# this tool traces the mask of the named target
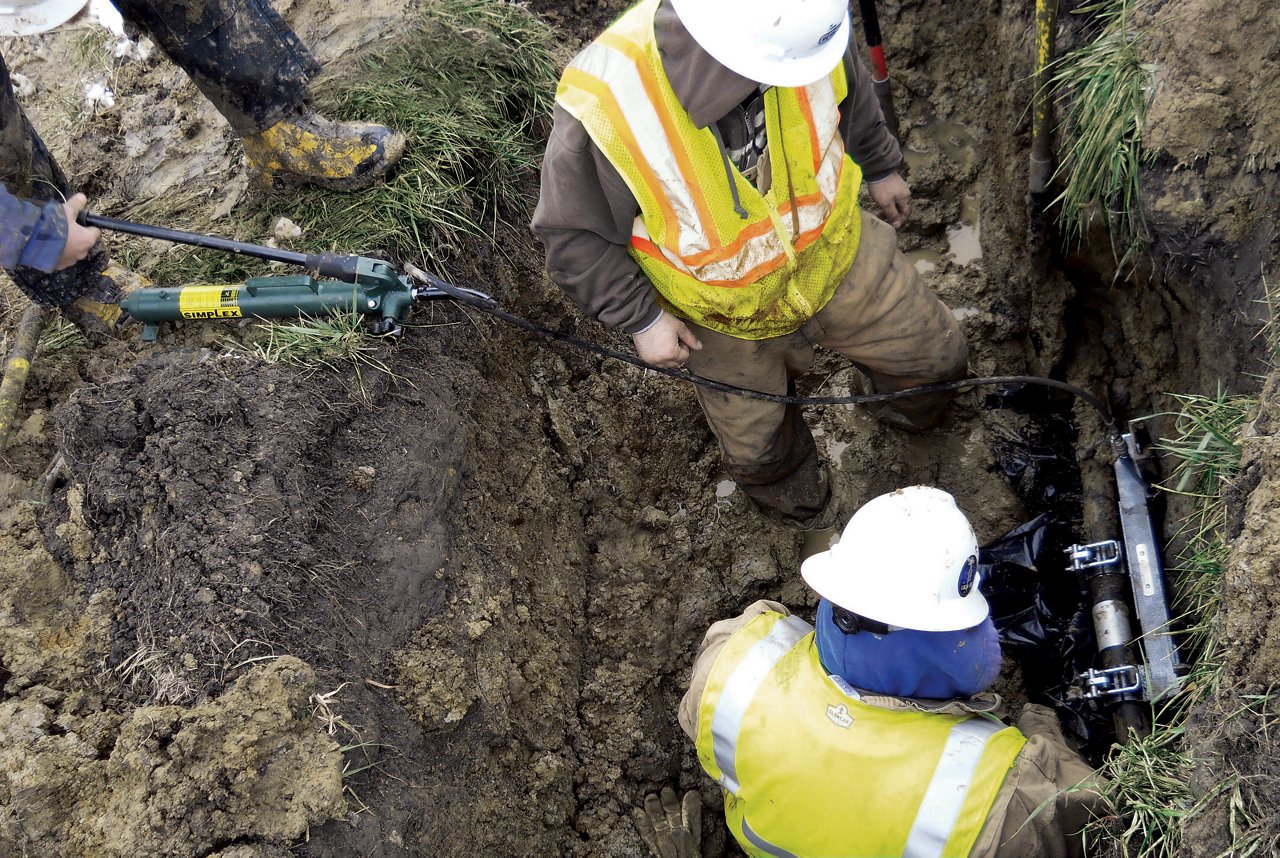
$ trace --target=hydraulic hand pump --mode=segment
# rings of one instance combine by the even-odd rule
[[[137,289],[121,301],[121,308],[134,319],[143,323],[142,340],[154,342],[164,321],[254,318],[269,319],[301,315],[322,316],[337,312],[356,312],[372,318],[371,332],[382,335],[398,336],[414,300],[450,297],[446,291],[431,285],[420,285],[385,261],[361,256],[332,254],[308,254],[86,214],[80,219],[86,225],[295,265],[307,270],[305,274],[262,276],[237,284],[197,285]],[[453,290],[491,301],[488,295],[450,286]]]

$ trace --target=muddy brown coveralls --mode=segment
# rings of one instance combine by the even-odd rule
[[[113,0],[127,24],[149,36],[174,63],[185,70],[197,86],[241,136],[264,131],[300,107],[309,98],[307,83],[321,68],[287,23],[263,0],[192,0],[162,3],[155,0]],[[0,180],[14,196],[34,201],[63,201],[73,193],[64,174],[24,114],[13,93],[7,69],[0,56]],[[21,266],[8,271],[15,284],[38,305],[62,306],[95,288],[108,262],[107,252],[98,246],[81,262],[52,274]]]
[[[877,391],[886,392],[964,376],[968,348],[953,314],[926,286],[898,249],[894,228],[864,213],[860,246],[853,265],[830,301],[794,334],[770,339],[746,340],[687,323],[704,347],[690,353],[688,368],[696,374],[744,387],[778,394],[793,392],[795,380],[811,368],[816,344],[841,353],[868,375]],[[549,274],[584,311],[605,324],[635,335],[653,325],[660,313],[653,288],[627,253],[639,206],[619,174],[576,119],[558,105],[543,167],[541,197],[531,225],[545,245]],[[734,480],[755,500],[794,519],[812,518],[825,507],[831,488],[799,406],[765,402],[698,388],[698,397]],[[697,127],[718,126],[732,159],[750,147],[751,99],[759,87],[719,64],[695,42],[666,0],[655,16],[656,37],[673,90]],[[886,128],[867,70],[851,49],[844,58],[850,93],[840,106],[842,138],[869,183],[892,175],[902,162],[899,145]],[[949,400],[949,394],[898,401],[880,416],[914,428],[930,424]]]

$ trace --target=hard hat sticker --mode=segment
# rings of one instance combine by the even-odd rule
[[[978,566],[978,559],[976,555],[970,555],[965,562],[960,574],[958,582],[958,593],[961,598],[968,596],[972,591],[976,581]]]
[[[238,297],[242,287],[238,285],[210,285],[206,286],[188,286],[179,291],[179,311],[184,319],[200,319],[241,318],[243,314],[239,306]]]

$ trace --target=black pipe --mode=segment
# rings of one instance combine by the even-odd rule
[[[348,283],[355,283],[359,256],[331,254],[309,254],[189,232],[160,227],[86,213],[82,213],[78,221],[86,226],[215,250],[298,266],[317,276],[328,277]]]

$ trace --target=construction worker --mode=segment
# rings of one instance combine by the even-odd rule
[[[148,34],[177,65],[181,66],[241,138],[250,173],[269,188],[303,182],[341,190],[355,190],[370,186],[387,172],[403,153],[405,137],[381,125],[333,122],[310,108],[308,82],[320,66],[281,17],[263,0],[194,0],[166,4],[153,0],[116,0],[115,5],[130,25]],[[70,185],[15,99],[6,66],[0,56],[0,221],[0,263],[25,295],[41,305],[62,307],[67,316],[93,335],[112,331],[119,319],[122,282],[131,279],[127,272],[108,264],[107,252],[95,247],[99,232],[73,222],[86,201]],[[87,0],[10,0],[0,5],[0,36],[21,36],[52,30],[82,12]]]
[[[723,787],[727,825],[747,856],[1030,856],[1082,855],[1079,832],[1102,800],[1091,788],[1095,772],[1066,744],[1051,710],[1027,704],[1016,728],[997,720],[1002,700],[987,690],[1000,674],[1001,652],[986,600],[978,590],[977,542],[971,526],[950,495],[932,487],[914,486],[875,498],[856,511],[834,548],[805,560],[801,574],[820,596],[815,628],[774,602],[758,601],[737,618],[716,623],[706,634],[677,718],[695,744],[703,769]],[[658,854],[671,853],[695,835],[670,794],[663,803],[651,799],[640,830]]]
[[[545,243],[549,274],[587,314],[632,336],[639,357],[662,367],[686,366],[694,373],[737,385],[783,395],[812,364],[815,344],[837,351],[868,375],[876,391],[892,391],[964,375],[968,348],[953,314],[931,293],[898,250],[895,230],[910,213],[910,190],[897,172],[903,156],[886,128],[869,75],[851,47],[847,0],[642,0],[578,55],[561,76],[533,228]],[[698,396],[734,480],[757,502],[801,523],[831,517],[829,480],[799,408],[699,389]],[[948,394],[898,401],[880,416],[904,428],[925,429],[940,419]],[[860,210],[858,196],[864,178],[883,221]]]

